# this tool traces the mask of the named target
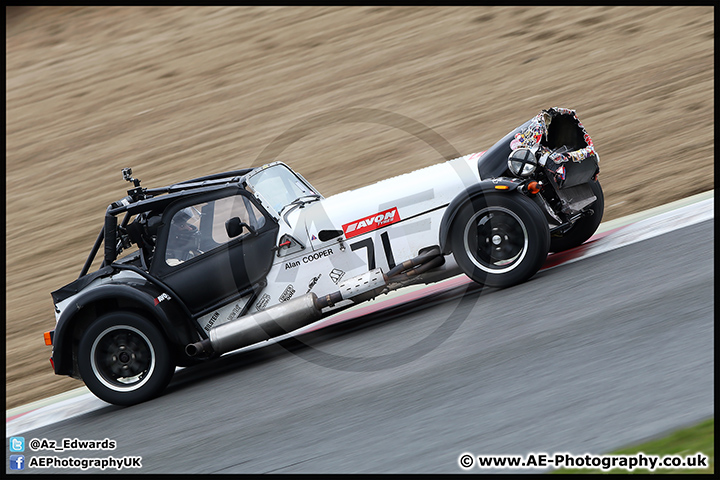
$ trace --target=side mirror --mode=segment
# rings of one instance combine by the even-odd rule
[[[246,223],[241,221],[239,217],[233,217],[225,222],[225,226],[226,232],[229,238],[234,238],[241,235],[246,228],[253,236],[256,232],[255,229],[250,226]]]

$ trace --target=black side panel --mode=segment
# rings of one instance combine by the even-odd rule
[[[150,275],[162,282],[174,291],[193,315],[225,301],[242,291],[250,290],[252,285],[263,279],[271,268],[279,225],[260,205],[255,204],[249,194],[238,187],[178,200],[168,207],[163,214],[163,223],[159,230],[156,249],[150,270]],[[264,216],[264,224],[253,233],[248,232],[223,244],[218,244],[214,241],[207,241],[200,250],[204,253],[187,259],[183,262],[171,265],[166,261],[165,256],[172,216],[182,209],[192,205],[208,202],[202,209],[202,219],[198,231],[204,233],[203,237],[211,238],[209,226],[205,222],[217,222],[223,214],[214,211],[213,201],[228,198],[232,196],[241,196],[254,206]]]
[[[243,290],[264,278],[272,266],[273,254],[271,249],[276,239],[278,227],[274,223],[274,228],[266,230],[256,235],[232,241],[205,254],[201,257],[169,269],[163,268],[164,273],[160,275],[162,280],[175,291],[190,310],[195,313]]]

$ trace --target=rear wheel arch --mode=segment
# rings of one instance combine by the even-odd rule
[[[76,307],[67,317],[61,319],[57,326],[54,341],[53,357],[57,374],[68,375],[79,379],[77,360],[77,354],[80,340],[88,327],[99,318],[109,313],[116,312],[126,312],[142,316],[155,325],[164,336],[174,356],[175,363],[179,360],[178,355],[184,355],[184,346],[191,341],[197,341],[197,334],[191,331],[187,321],[184,329],[178,328],[171,321],[162,309],[154,305],[153,297],[144,293],[140,293],[131,287],[124,287],[121,294],[118,289],[113,288],[113,292],[98,292],[102,288],[97,289],[94,295],[77,300]]]

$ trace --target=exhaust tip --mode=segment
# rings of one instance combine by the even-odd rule
[[[185,351],[188,356],[193,357],[198,355],[204,352],[211,353],[212,351],[210,340],[206,339],[199,342],[189,344],[185,347]]]

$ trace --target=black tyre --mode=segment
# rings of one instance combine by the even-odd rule
[[[99,318],[88,327],[81,339],[78,351],[78,365],[80,373],[87,387],[98,397],[107,402],[118,405],[133,405],[150,399],[162,392],[169,382],[174,372],[174,365],[165,338],[155,325],[142,316],[128,312],[118,312],[105,315]]]
[[[550,247],[550,252],[561,252],[579,246],[591,237],[596,231],[601,222],[604,211],[604,196],[599,181],[590,182],[593,193],[598,198],[590,207],[593,211],[592,215],[584,217],[579,220],[565,233],[551,236]]]
[[[540,269],[547,257],[550,239],[548,225],[540,208],[528,198],[520,194],[488,194],[473,200],[461,208],[453,223],[450,240],[454,258],[465,274],[478,283],[493,287],[504,288],[520,283],[530,278]]]

